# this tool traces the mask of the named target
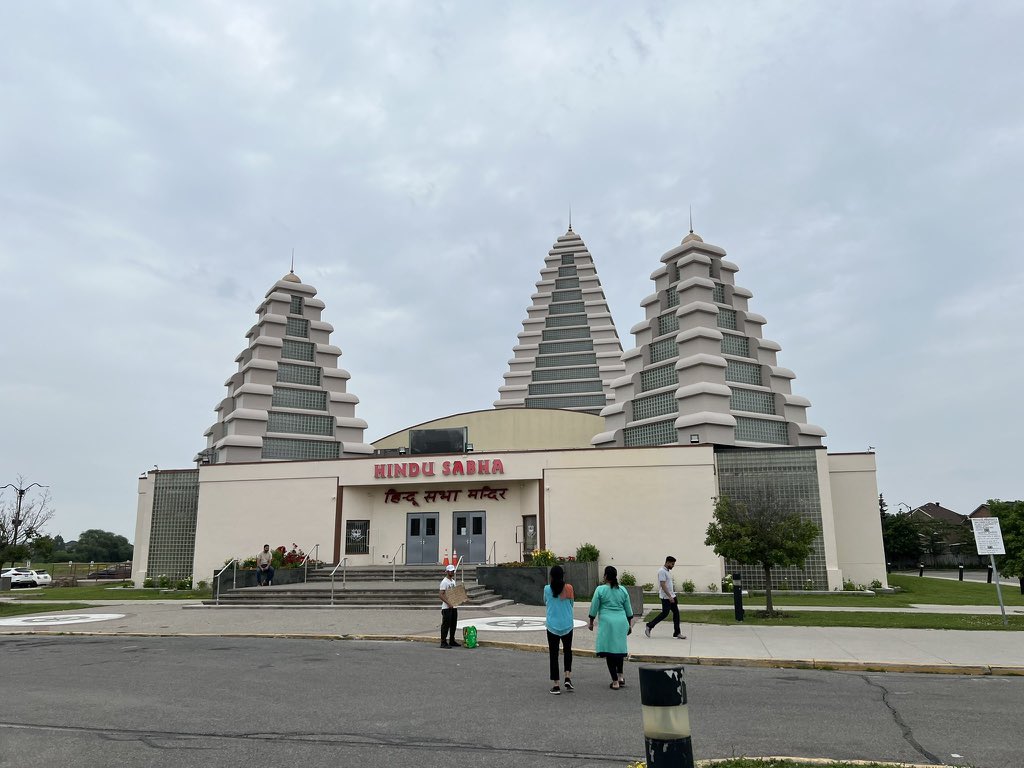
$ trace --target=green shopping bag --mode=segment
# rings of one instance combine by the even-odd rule
[[[465,648],[473,648],[477,647],[477,630],[475,626],[467,626],[463,628],[463,639]]]

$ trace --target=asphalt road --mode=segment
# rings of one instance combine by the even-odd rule
[[[262,765],[421,766],[428,768],[486,768],[502,766],[622,766],[644,755],[636,665],[626,664],[629,688],[611,692],[602,659],[579,658],[575,665],[576,693],[549,696],[546,655],[498,649],[444,650],[422,643],[212,638],[96,638],[9,636],[0,638],[0,766],[167,766],[201,768]],[[1024,754],[1024,678],[827,672],[690,666],[686,673],[696,758],[738,755],[791,755],[977,766],[981,768],[1019,768]]]

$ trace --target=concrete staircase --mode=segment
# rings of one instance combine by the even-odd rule
[[[439,610],[438,585],[443,575],[438,565],[370,566],[358,566],[339,569],[335,575],[332,594],[331,566],[309,571],[306,583],[276,585],[265,587],[226,588],[220,591],[218,601],[204,600],[205,605],[259,607],[335,606],[369,608],[418,608]],[[476,583],[476,565],[464,565],[459,568],[457,583],[466,585],[469,601],[459,607],[489,610],[512,604],[511,600],[504,599],[487,588]]]

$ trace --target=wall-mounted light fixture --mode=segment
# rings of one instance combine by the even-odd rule
[[[691,433],[689,437],[691,444],[696,444],[700,442],[700,438],[698,433]]]
[[[473,443],[466,443],[465,445],[465,449],[468,454],[468,452],[472,452],[474,451],[474,447]]]

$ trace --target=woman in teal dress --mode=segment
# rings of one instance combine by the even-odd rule
[[[626,685],[623,674],[624,660],[628,652],[627,643],[627,635],[631,633],[633,612],[628,593],[618,582],[616,568],[609,565],[604,569],[604,583],[598,587],[593,596],[589,614],[589,629],[593,631],[596,617],[600,616],[595,647],[596,654],[605,658],[611,677],[610,689],[617,690]]]

